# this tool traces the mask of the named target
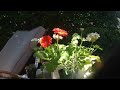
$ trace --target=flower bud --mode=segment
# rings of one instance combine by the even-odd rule
[[[81,31],[84,31],[84,28],[80,28]]]

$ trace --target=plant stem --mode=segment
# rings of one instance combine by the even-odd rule
[[[82,36],[82,30],[81,32],[81,38]]]
[[[92,49],[92,53],[90,49],[92,48],[93,42],[92,42],[90,46],[89,51],[92,55],[93,51]]]
[[[57,38],[56,42],[57,40],[57,50],[58,48],[58,43],[59,39]]]
[[[83,42],[82,37],[82,31],[81,33],[81,41],[80,48],[80,50]]]
[[[92,52],[94,52],[98,49],[96,49]]]
[[[81,41],[80,48],[81,48],[83,41]]]
[[[92,41],[90,48],[92,47],[93,43]]]

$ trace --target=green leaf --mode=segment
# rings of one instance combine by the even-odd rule
[[[67,51],[63,51],[61,54],[61,56],[59,60],[59,61],[68,60],[69,58],[69,53]]]
[[[53,72],[57,67],[58,66],[51,63],[49,63],[44,66],[46,66],[46,70],[49,72]]]
[[[35,46],[33,49],[34,52],[44,50],[42,49],[44,48],[40,47]]]
[[[66,48],[66,50],[69,54],[69,56],[72,56],[73,52],[75,49],[76,48],[72,46],[74,45],[68,45]]]
[[[84,38],[82,38],[82,41],[88,41]]]
[[[78,40],[73,40],[72,39],[71,44],[76,45],[78,45]]]
[[[96,61],[101,63],[100,57],[98,56],[90,55],[91,60],[92,59],[95,59]]]
[[[85,60],[85,64],[91,64],[93,63],[89,60]]]
[[[46,69],[48,72],[52,72],[56,69],[59,64],[58,65],[58,60],[52,60],[47,64],[46,65],[45,63]]]
[[[99,56],[96,56],[96,61],[101,63],[101,61]]]
[[[101,48],[97,45],[93,45],[93,49],[94,48],[102,50],[104,49]]]
[[[75,37],[78,39],[80,39],[80,35],[77,34],[79,33],[75,33],[71,36],[74,38]]]
[[[63,44],[59,44],[58,46],[61,51],[62,49],[62,51],[66,49],[66,46]]]
[[[81,38],[79,34],[78,36],[78,33],[74,33],[72,36],[72,40],[70,41],[73,41]]]
[[[35,52],[33,56],[36,57],[41,58],[39,59],[50,60],[47,56],[48,55],[43,52],[38,51],[36,52]]]

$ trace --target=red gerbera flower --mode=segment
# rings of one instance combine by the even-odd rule
[[[67,31],[64,30],[59,28],[55,28],[53,29],[54,33],[55,33],[61,36],[68,36],[68,35]]]
[[[43,48],[45,48],[51,45],[52,41],[52,39],[49,35],[45,35],[47,36],[43,36],[40,40],[40,43]]]

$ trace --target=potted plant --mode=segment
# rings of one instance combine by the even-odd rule
[[[39,47],[37,46],[35,46],[33,50],[34,50],[34,57],[40,58],[39,59],[40,61],[38,62],[42,63],[42,64],[44,68],[45,69],[52,74],[52,78],[61,78],[59,72],[61,70],[63,70],[66,77],[72,79],[83,79],[88,78],[96,71],[93,71],[93,66],[97,63],[101,63],[100,58],[99,56],[96,56],[92,54],[98,49],[103,50],[97,45],[92,44],[98,39],[100,38],[100,36],[97,32],[88,34],[86,38],[85,39],[82,35],[83,30],[84,32],[84,28],[81,28],[81,35],[77,34],[79,33],[74,33],[72,36],[71,42],[68,43],[68,45],[60,44],[59,45],[59,40],[62,40],[63,38],[68,36],[68,32],[62,29],[58,28],[54,28],[53,30],[54,34],[53,35],[53,39],[51,36],[47,35],[44,36],[39,39],[34,38],[33,40],[32,38],[32,42],[35,41],[36,41],[41,44],[40,45]],[[84,42],[88,42],[86,41],[91,42],[91,45],[88,47],[83,45]],[[56,42],[54,43],[52,43],[52,41],[54,38]],[[46,61],[48,62],[43,62]]]

